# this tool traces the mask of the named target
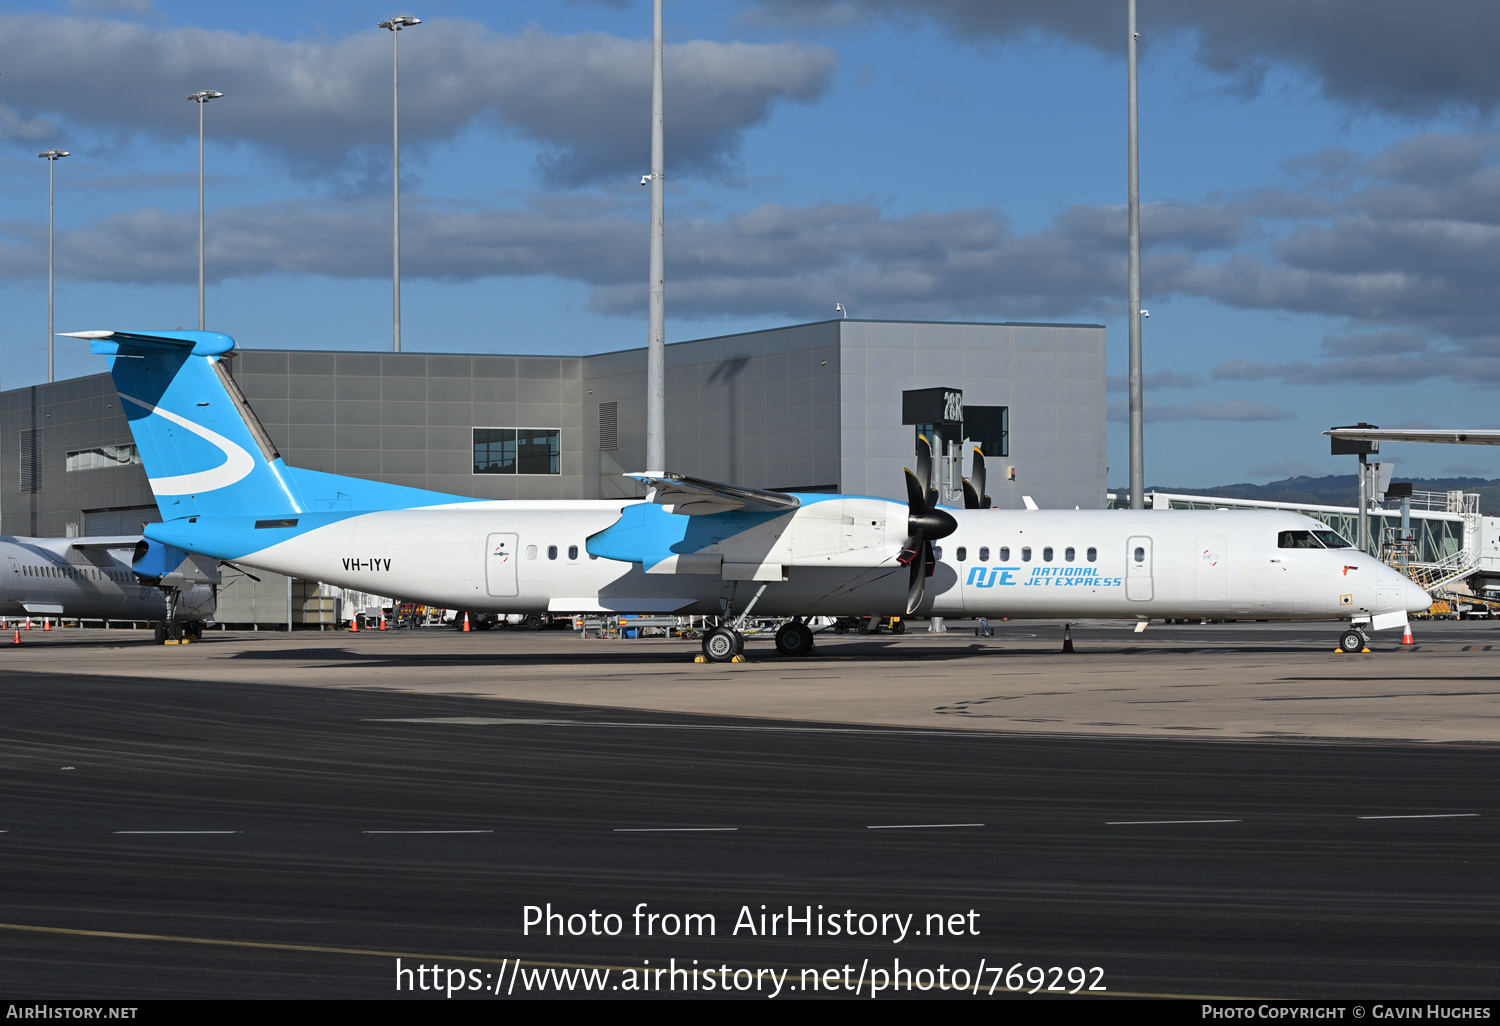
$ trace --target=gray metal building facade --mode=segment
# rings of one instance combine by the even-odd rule
[[[750,486],[904,497],[902,468],[912,464],[914,428],[901,423],[902,391],[939,386],[962,389],[965,404],[1009,408],[1009,455],[991,461],[990,494],[1001,507],[1019,508],[1026,494],[1045,508],[1103,508],[1105,500],[1105,333],[1102,326],[836,320],[679,343],[667,347],[667,470]],[[233,374],[289,464],[481,498],[599,498],[641,494],[623,472],[645,469],[645,349],[579,357],[333,352],[243,349],[229,361]],[[132,439],[108,374],[0,392],[0,533],[50,536],[139,530],[140,521],[157,519],[142,467],[115,464],[88,450],[130,446]],[[556,473],[475,473],[475,429],[556,432]]]

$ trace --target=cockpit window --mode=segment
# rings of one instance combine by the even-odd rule
[[[1328,549],[1353,548],[1352,544],[1336,533],[1330,530],[1317,530],[1313,532],[1318,539]]]
[[[1314,531],[1283,531],[1278,534],[1278,547],[1285,549],[1321,549],[1325,547],[1316,535]]]

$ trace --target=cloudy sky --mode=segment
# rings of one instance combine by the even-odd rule
[[[644,345],[649,195],[650,0],[427,0],[409,8],[355,0],[207,4],[160,0],[23,1],[0,4],[0,367],[7,389],[45,379],[47,171],[40,149],[71,150],[57,170],[57,330],[196,325],[196,108],[184,95],[202,87],[225,92],[207,111],[209,324],[251,347],[381,349],[390,347],[390,35],[374,23],[407,12],[425,23],[401,35],[403,174],[403,343],[406,350],[586,353]],[[1252,5],[1140,0],[1142,171],[1148,483],[1189,486],[1344,471],[1318,432],[1334,424],[1500,426],[1500,61],[1500,6],[1489,0],[1262,0]],[[1093,321],[1108,326],[1113,416],[1124,416],[1125,330],[1125,0],[667,0],[668,338],[674,340],[828,318],[840,301],[858,318]],[[1500,452],[1488,448],[1392,446],[1399,476],[1500,475]],[[102,367],[68,341],[58,349],[60,377]],[[1111,481],[1124,481],[1125,424],[1111,420]]]

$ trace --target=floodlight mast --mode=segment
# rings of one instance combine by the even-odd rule
[[[399,178],[399,113],[398,36],[401,30],[421,23],[420,19],[409,16],[397,16],[378,23],[378,27],[387,29],[392,33],[393,49],[393,289],[393,352],[401,352],[400,234],[399,225],[400,203]]]
[[[1129,362],[1128,377],[1129,401],[1129,505],[1131,509],[1144,509],[1143,430],[1143,396],[1140,258],[1137,61],[1136,0],[1128,0],[1128,227],[1129,240],[1128,301]]]
[[[663,39],[662,0],[654,0],[653,24],[652,148],[649,307],[649,333],[647,363],[647,467],[649,472],[664,473],[666,468],[664,407],[665,395],[664,219]]]
[[[54,382],[54,297],[54,173],[56,161],[70,155],[68,151],[50,149],[37,155],[49,162],[49,180],[48,289],[47,366],[49,383]]]
[[[204,206],[204,106],[211,100],[220,98],[225,94],[214,90],[200,90],[186,96],[189,100],[198,103],[200,136],[199,159],[199,227],[198,235],[199,249],[198,284],[199,299],[198,308],[198,330],[205,330],[205,244],[204,225],[205,221]]]

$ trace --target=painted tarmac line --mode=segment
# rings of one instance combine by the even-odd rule
[[[111,832],[116,835],[232,835],[241,833],[241,831],[233,830],[117,830]]]
[[[865,828],[875,830],[894,829],[935,829],[983,827],[987,824],[977,823],[950,823],[916,824],[874,825],[870,825]]]
[[[391,830],[362,830],[362,834],[369,834],[388,835],[392,834],[405,835],[457,834],[471,835],[476,834],[493,834],[493,829],[434,829],[412,830]]]
[[[1360,816],[1355,818],[1362,820],[1394,820],[1417,819],[1458,818],[1477,818],[1482,814],[1472,813],[1465,813],[1461,814],[1430,814],[1396,815]]]
[[[1106,821],[1106,825],[1171,825],[1194,824],[1211,824],[1234,823],[1243,822],[1239,819],[1197,819],[1195,820],[1172,820],[1150,821]]]
[[[716,827],[712,828],[614,828],[612,832],[734,832],[739,830],[735,827]]]

